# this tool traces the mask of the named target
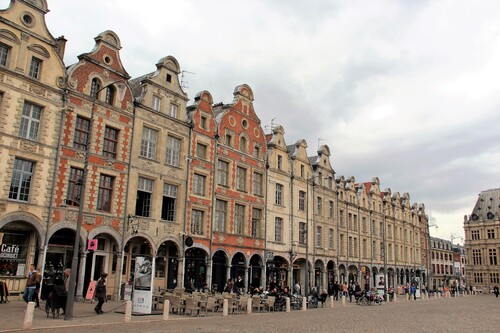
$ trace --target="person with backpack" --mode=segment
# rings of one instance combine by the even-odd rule
[[[94,309],[97,314],[101,314],[103,313],[102,308],[106,298],[106,279],[108,275],[107,273],[102,273],[100,278],[97,283],[96,288],[96,296],[98,299],[98,303]]]

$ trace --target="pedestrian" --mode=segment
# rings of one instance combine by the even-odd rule
[[[71,270],[70,268],[66,268],[64,271],[64,282],[65,290],[67,291],[69,290],[69,286]]]
[[[36,289],[37,277],[37,273],[35,269],[33,264],[31,264],[29,270],[28,276],[26,282],[26,287],[23,296],[23,298],[27,304],[29,302],[33,300],[33,294],[35,293]]]
[[[32,301],[35,301],[36,303],[35,309],[40,307],[40,298],[39,296],[40,292],[42,275],[41,271],[41,267],[38,267],[36,271],[37,274],[36,279],[36,286]]]
[[[339,297],[339,285],[338,281],[335,281],[334,285],[333,283],[333,295],[335,300],[338,301]]]
[[[493,292],[498,299],[499,293],[499,288],[498,286],[494,286],[493,291]]]
[[[416,287],[415,283],[412,283],[410,287],[410,300],[413,297],[414,300],[416,300]]]
[[[106,279],[108,275],[107,273],[102,273],[100,278],[97,283],[96,288],[96,296],[98,299],[98,303],[94,309],[97,314],[101,314],[103,313],[102,308],[106,298]]]

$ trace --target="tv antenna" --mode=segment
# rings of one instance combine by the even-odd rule
[[[189,88],[188,83],[188,81],[185,81],[185,74],[191,74],[195,75],[195,73],[186,70],[182,70],[181,73],[181,88],[186,89],[188,89]]]

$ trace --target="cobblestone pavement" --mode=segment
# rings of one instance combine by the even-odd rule
[[[56,333],[63,332],[79,333],[98,332],[147,332],[151,333],[160,332],[230,332],[234,333],[261,332],[390,332],[500,332],[499,318],[500,300],[491,295],[477,295],[457,298],[407,301],[400,297],[397,303],[384,304],[380,306],[359,306],[348,302],[344,308],[340,302],[336,302],[333,309],[324,308],[300,311],[269,313],[255,313],[251,315],[241,314],[224,317],[219,313],[205,317],[195,317],[171,315],[169,321],[163,321],[161,316],[133,316],[131,323],[123,324],[123,314],[112,311],[99,316],[91,315],[94,304],[75,304],[75,318],[69,322],[61,319],[47,319],[44,312],[37,310],[31,331]],[[24,306],[23,302],[12,302],[0,305],[0,332],[21,331]],[[120,307],[120,303],[109,302],[104,305],[109,310]]]

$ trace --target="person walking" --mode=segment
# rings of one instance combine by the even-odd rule
[[[69,290],[69,286],[71,270],[70,268],[66,268],[64,271],[64,282],[65,290],[67,291]]]
[[[97,283],[96,288],[96,296],[98,299],[98,303],[94,309],[97,314],[101,314],[103,313],[102,308],[106,298],[106,279],[108,275],[107,273],[102,273],[100,278]]]
[[[36,302],[36,304],[35,308],[39,308],[40,306],[40,298],[39,293],[40,295],[41,282],[42,278],[41,267],[38,267],[36,271],[37,274],[36,279],[36,283],[35,292],[34,292],[32,301]]]
[[[497,299],[499,296],[499,288],[498,286],[494,286],[493,291],[493,292],[495,295]]]
[[[410,300],[412,296],[415,301],[416,299],[416,287],[415,283],[412,283],[410,287]]]
[[[26,287],[23,296],[23,298],[26,303],[30,302],[33,298],[33,294],[34,294],[36,290],[37,278],[38,275],[35,269],[33,264],[30,265],[30,266],[28,275],[26,283]]]

